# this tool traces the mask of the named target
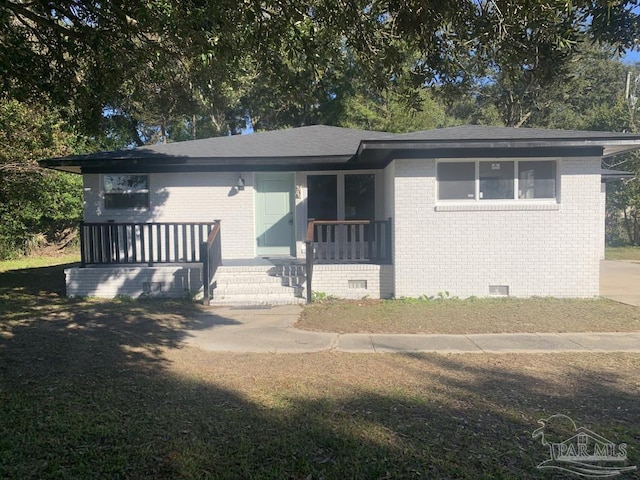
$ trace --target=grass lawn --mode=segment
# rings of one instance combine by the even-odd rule
[[[549,457],[549,449],[531,436],[541,419],[560,412],[615,443],[627,442],[628,465],[640,465],[639,354],[456,355],[316,354],[213,354],[182,345],[184,328],[198,328],[193,315],[199,306],[183,302],[70,300],[60,296],[63,266],[8,271],[0,274],[0,478],[263,479],[492,479],[551,478],[555,474],[535,468]],[[567,438],[572,432],[563,429],[556,440]]]
[[[630,306],[604,299],[564,299],[544,298],[522,299],[505,298],[501,299],[476,299],[431,301],[410,299],[400,300],[328,301],[306,306],[296,326],[301,329],[347,333],[418,333],[441,334],[502,333],[602,332],[607,331],[640,331],[640,308]]]
[[[64,264],[68,264],[76,262],[80,262],[80,257],[79,253],[65,253],[65,254],[53,257],[26,257],[14,260],[0,261],[0,272],[12,270],[26,269],[40,267],[52,266]]]
[[[623,260],[640,261],[640,247],[634,247],[628,246],[626,247],[607,247],[605,251],[605,258],[608,260]]]

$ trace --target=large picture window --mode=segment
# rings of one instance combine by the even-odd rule
[[[557,199],[557,162],[552,160],[526,161],[525,160],[487,160],[456,162],[438,162],[437,169],[438,200],[472,200],[476,201],[503,200],[550,199]]]
[[[144,209],[149,207],[149,199],[148,176],[144,175],[109,174],[103,176],[104,200],[105,209]]]

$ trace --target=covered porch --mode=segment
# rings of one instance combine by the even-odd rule
[[[147,222],[143,223],[119,222],[83,222],[80,227],[81,267],[67,271],[67,287],[69,296],[201,296],[205,303],[241,302],[243,295],[250,304],[259,296],[260,303],[269,303],[269,295],[273,296],[273,303],[285,303],[286,297],[312,302],[313,293],[351,298],[390,296],[392,279],[391,255],[392,245],[391,219],[377,221],[365,220],[335,221],[308,220],[304,258],[289,256],[263,256],[241,259],[222,259],[223,222]]]

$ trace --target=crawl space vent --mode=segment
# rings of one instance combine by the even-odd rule
[[[367,289],[367,280],[348,280],[348,288],[353,289]]]
[[[162,283],[160,282],[144,282],[143,285],[143,292],[148,294],[149,293],[158,293],[162,291]]]
[[[505,285],[490,285],[489,288],[489,294],[492,296],[509,296],[509,286]]]

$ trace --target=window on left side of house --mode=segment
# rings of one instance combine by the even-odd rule
[[[145,209],[149,207],[149,190],[148,175],[114,174],[103,175],[104,201],[105,209]]]

